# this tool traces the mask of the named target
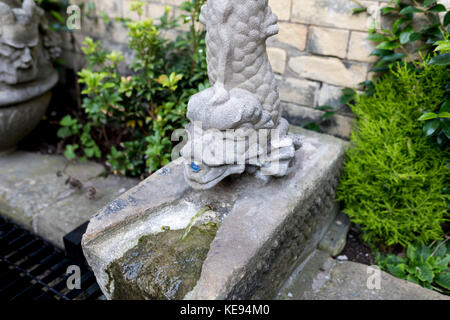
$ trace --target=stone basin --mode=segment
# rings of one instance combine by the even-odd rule
[[[51,90],[58,81],[58,76],[53,67],[46,75],[33,82],[19,85],[11,86],[0,84],[0,153],[13,148],[16,144],[30,133],[38,124],[44,115],[48,107],[52,95]]]
[[[292,272],[315,248],[336,216],[337,208],[334,198],[347,143],[333,137],[295,128],[294,133],[300,134],[303,146],[296,154],[295,164],[288,176],[266,182],[256,179],[253,175],[232,176],[222,182],[211,190],[197,191],[188,186],[183,177],[184,159],[178,159],[154,174],[98,212],[91,220],[82,242],[84,253],[97,278],[99,284],[108,299],[273,299]]]

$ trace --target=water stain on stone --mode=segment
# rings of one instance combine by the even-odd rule
[[[185,230],[169,230],[156,234],[145,236],[139,240],[138,245],[128,251],[119,259],[111,263],[106,271],[110,279],[106,289],[111,288],[111,282],[114,281],[114,292],[111,298],[119,300],[176,300],[183,299],[195,286],[200,277],[203,264],[209,251],[211,242],[214,240],[219,226],[214,223],[206,223],[199,226],[193,226],[185,239],[181,240]]]

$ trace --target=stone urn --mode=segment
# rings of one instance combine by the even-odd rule
[[[33,0],[25,0],[22,5],[15,0],[0,0],[0,153],[13,148],[22,139],[35,128],[44,115],[51,99],[51,89],[57,84],[58,76],[51,63],[51,59],[56,58],[60,52],[58,47],[60,40],[57,34],[50,31],[43,10],[36,6]]]

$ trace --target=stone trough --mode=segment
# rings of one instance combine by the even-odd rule
[[[264,182],[250,175],[231,176],[210,190],[200,191],[192,189],[183,178],[184,160],[179,159],[160,170],[98,212],[91,220],[82,244],[85,255],[105,295],[110,299],[273,299],[291,273],[316,247],[336,215],[335,193],[347,143],[337,138],[291,127],[292,133],[301,134],[303,146],[296,154],[293,168],[287,177]]]

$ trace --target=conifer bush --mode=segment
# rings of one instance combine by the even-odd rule
[[[423,124],[417,120],[425,110],[433,112],[438,111],[446,93],[445,88],[450,81],[450,73],[446,67],[425,65],[420,69],[409,68],[403,64],[378,80],[375,84],[375,92],[372,96],[365,95],[357,96],[352,109],[357,118],[351,138],[352,148],[349,150],[341,183],[338,192],[338,199],[343,201],[345,205],[344,212],[363,230],[364,240],[373,243],[382,243],[389,246],[399,244],[403,246],[416,242],[428,243],[441,237],[443,233],[442,225],[449,220],[447,187],[449,182],[449,149],[430,142],[423,132]]]

